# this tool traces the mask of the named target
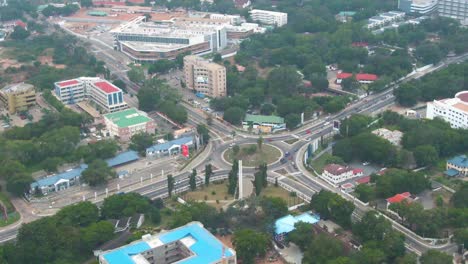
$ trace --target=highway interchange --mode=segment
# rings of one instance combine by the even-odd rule
[[[356,207],[354,216],[360,218],[368,211],[373,209],[351,198],[336,188],[310,173],[304,166],[304,154],[310,142],[334,132],[333,127],[333,120],[342,120],[356,113],[373,114],[395,103],[395,98],[393,94],[393,89],[398,83],[383,92],[371,95],[362,100],[352,102],[348,107],[336,114],[323,117],[316,120],[307,122],[295,130],[272,135],[264,135],[265,143],[273,145],[284,153],[289,152],[292,160],[284,164],[278,161],[268,165],[268,175],[271,182],[277,177],[281,187],[297,192],[298,196],[308,201],[314,194],[322,189],[330,190],[341,195],[346,199],[353,201]],[[223,152],[232,144],[256,143],[258,136],[237,130],[230,125],[215,119],[209,127],[212,139],[204,153],[189,165],[186,169],[175,175],[175,193],[188,189],[188,181],[189,171],[193,168],[200,172],[204,170],[205,164],[212,163],[218,170],[214,172],[213,177],[227,177],[231,165],[221,158]],[[127,66],[123,63],[122,54],[110,49],[104,44],[92,39],[84,39],[97,49],[95,56],[99,59],[104,61],[110,72],[126,83],[130,93],[136,94],[138,86],[130,81],[126,75]],[[393,227],[404,234],[406,238],[407,248],[418,254],[430,249],[436,249],[453,252],[456,246],[452,244],[438,246],[432,245],[392,220]],[[167,196],[167,184],[165,178],[161,179],[142,186],[137,187],[133,190],[147,196],[152,199]],[[452,63],[457,63],[466,59],[468,55],[464,55],[447,59],[443,62],[430,68],[423,72],[416,73],[401,80],[403,82],[423,76],[433,71],[447,66]],[[185,104],[189,114],[189,124],[195,125],[206,122],[206,115],[200,110]],[[19,225],[0,230],[0,242],[4,242],[15,238]],[[243,173],[247,178],[253,174],[255,168],[244,168]],[[286,170],[295,180],[281,175],[276,172],[281,169]],[[288,144],[283,141],[291,139],[299,139],[292,144]],[[196,182],[201,185],[203,180],[200,176]],[[232,130],[236,130],[236,136],[232,136]],[[100,203],[103,199],[98,199],[94,202]]]

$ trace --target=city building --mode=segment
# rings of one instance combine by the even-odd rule
[[[346,166],[347,167],[337,164],[329,164],[324,167],[321,177],[325,180],[335,185],[336,185],[347,180],[357,177],[363,176],[363,170],[361,169],[354,169],[350,167]]]
[[[142,133],[153,134],[155,133],[156,125],[153,119],[149,117],[145,112],[137,110],[136,108],[130,108],[128,109],[104,115],[104,121],[107,129],[111,137],[117,138],[122,141],[129,141],[131,137],[137,134]]]
[[[403,20],[405,16],[405,12],[395,11],[390,11],[388,12],[379,14],[379,15],[369,18],[366,27],[369,29],[373,29],[385,26],[386,25],[399,21]]]
[[[398,203],[402,203],[400,202],[406,201],[406,202],[410,203],[414,200],[411,197],[411,193],[409,192],[403,192],[405,193],[397,194],[391,197],[386,199],[387,203],[387,211],[391,204]]]
[[[277,241],[282,241],[286,238],[287,234],[295,230],[295,224],[299,222],[302,222],[311,224],[315,224],[319,222],[320,220],[320,216],[316,214],[311,214],[306,212],[306,213],[301,214],[296,216],[291,215],[287,215],[276,220],[275,223],[275,235],[274,239]]]
[[[195,141],[194,137],[190,136],[187,137],[181,137],[177,139],[166,142],[161,142],[146,149],[146,156],[149,157],[159,157],[171,155],[176,155],[180,153],[181,153],[182,147],[184,145],[188,147],[189,148],[195,145]]]
[[[445,99],[439,100],[435,100],[432,102],[427,103],[426,119],[433,119],[437,117],[441,118],[450,124],[452,128],[457,128],[468,129],[468,91],[463,91],[456,94],[454,98]]]
[[[394,130],[392,131],[388,129],[384,128],[380,128],[373,131],[372,130],[372,134],[376,135],[382,138],[387,140],[391,143],[396,146],[400,146],[403,135],[403,133],[402,132],[398,130]]]
[[[258,21],[262,24],[271,25],[273,25],[277,27],[281,27],[287,24],[288,17],[288,13],[270,11],[264,10],[252,9],[254,10],[249,11],[250,16],[253,21]]]
[[[344,23],[352,21],[353,16],[357,13],[353,11],[340,11],[335,17],[336,20],[341,22]]]
[[[359,73],[355,75],[356,80],[360,83],[363,84],[369,84],[377,80],[378,80],[378,76],[374,74]],[[341,72],[343,73],[338,73],[336,77],[337,78],[336,81],[337,84],[341,84],[343,80],[349,78],[353,76],[353,74],[351,73]]]
[[[448,160],[447,161],[445,174],[450,177],[464,177],[468,176],[468,159],[466,155],[460,155]]]
[[[185,83],[188,89],[192,89],[197,92],[213,98],[218,97],[223,97],[227,95],[226,86],[226,68],[223,66],[209,61],[197,56],[191,55],[184,57],[184,65]]]
[[[96,77],[80,77],[80,78],[58,82],[54,83],[54,93],[59,100],[65,104],[75,104],[86,99],[95,104],[97,108],[107,113],[112,112],[120,111],[128,108],[127,104],[123,99],[123,93],[121,89],[106,80]]]
[[[468,25],[468,0],[439,0],[438,5],[438,14],[441,16],[452,18],[457,20],[463,25]]]
[[[130,244],[111,250],[97,253],[100,264],[168,264],[172,263],[187,264],[197,263],[204,264],[237,264],[236,253],[233,249],[227,247],[207,230],[203,226],[201,222],[191,222],[181,227],[165,232],[163,232],[153,235],[148,234],[143,236],[141,240],[134,241]]]
[[[9,85],[0,90],[0,100],[11,115],[19,111],[23,111],[36,104],[36,98],[34,86],[30,84],[22,83],[15,84]]]
[[[274,131],[282,130],[286,129],[286,125],[284,119],[284,118],[272,115],[268,116],[264,115],[257,115],[247,114],[244,119],[242,123],[244,129],[249,130],[247,129],[252,129],[260,131],[267,133],[276,132]]]
[[[428,15],[434,13],[437,9],[438,4],[438,0],[398,0],[398,8],[406,13],[415,13],[419,14]]]
[[[81,164],[76,167],[68,170],[64,172],[56,174],[43,178],[37,180],[30,185],[30,194],[35,193],[38,191],[45,195],[51,192],[55,192],[67,189],[72,186],[80,183],[79,179],[81,176],[82,172],[88,168],[88,164]],[[110,167],[116,167],[135,161],[139,159],[137,152],[133,151],[126,151],[119,154],[112,158],[106,160],[107,165]]]
[[[217,52],[225,48],[227,43],[227,35],[225,25],[219,22],[212,21],[211,25],[207,23],[196,23],[191,19],[163,22],[159,23],[145,22],[145,17],[142,16],[119,26],[111,31],[114,38],[114,48],[121,51],[135,61],[141,62],[150,61],[155,61],[161,59],[174,59],[180,54],[189,52],[192,54],[207,54],[213,52]]]

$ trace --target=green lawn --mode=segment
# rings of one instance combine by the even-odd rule
[[[292,138],[294,139],[285,140],[284,142],[291,145],[298,141],[298,139],[296,138]]]
[[[19,213],[15,212],[8,214],[8,219],[5,221],[2,216],[0,220],[0,227],[8,226],[9,225],[14,223],[20,219],[20,217]]]
[[[221,182],[215,183],[210,183],[210,185],[208,186],[204,186],[192,192],[188,192],[185,196],[187,199],[192,200],[197,200],[201,201],[205,200],[205,195],[208,201],[209,200],[226,200],[225,197],[228,200],[233,199],[232,195],[228,194],[227,190],[227,186],[225,182],[225,181]]]
[[[304,201],[297,197],[293,197],[289,192],[284,189],[280,187],[276,187],[273,185],[268,185],[268,187],[262,190],[260,196],[276,197],[281,198],[287,202],[288,206],[289,207],[303,202]]]
[[[261,151],[257,149],[255,153],[251,155],[247,154],[246,151],[251,145],[256,146],[256,144],[245,144],[240,146],[240,150],[238,154],[234,157],[232,148],[231,148],[224,152],[224,157],[226,161],[232,163],[234,158],[238,159],[243,161],[243,166],[250,167],[256,167],[264,163],[269,164],[277,160],[281,157],[281,152],[276,148],[272,146],[263,144]]]
[[[326,164],[327,166],[326,162],[332,155],[328,153],[325,153],[319,157],[311,162],[312,167],[319,173],[321,173],[323,172],[323,168],[324,168]]]
[[[1,192],[0,193],[0,201],[6,206],[8,214],[9,213],[11,213],[15,211],[15,209],[11,202],[9,198],[5,193]]]

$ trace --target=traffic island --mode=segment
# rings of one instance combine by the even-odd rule
[[[263,163],[270,164],[276,162],[281,158],[282,154],[278,148],[271,145],[266,144],[262,144],[260,149],[257,144],[244,144],[233,146],[225,151],[224,150],[223,156],[224,160],[232,165],[234,159],[242,160],[244,167],[257,167]]]

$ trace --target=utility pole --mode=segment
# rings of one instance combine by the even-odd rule
[[[239,160],[238,162],[239,166],[238,173],[238,182],[239,194],[238,198],[239,200],[243,198],[243,188],[242,165],[242,160]]]

